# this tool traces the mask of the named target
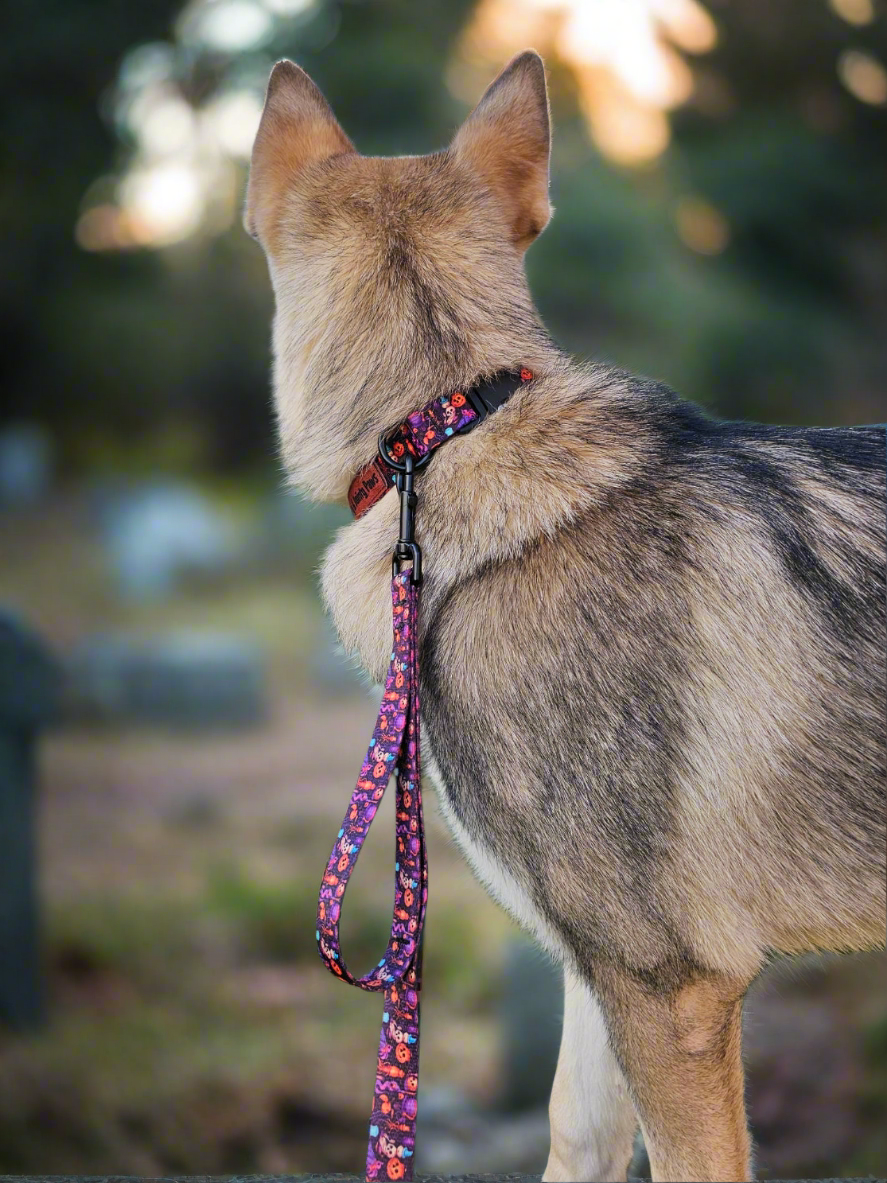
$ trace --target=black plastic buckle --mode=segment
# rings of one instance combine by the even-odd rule
[[[463,434],[472,430],[512,397],[521,382],[520,374],[509,371],[505,371],[484,382],[466,391],[466,397],[478,416],[464,427],[459,434]]]

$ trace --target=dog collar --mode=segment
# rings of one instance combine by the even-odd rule
[[[398,474],[404,472],[404,456],[411,453],[417,469],[427,463],[434,449],[456,434],[466,434],[511,398],[515,391],[535,377],[529,369],[523,367],[518,371],[503,371],[464,392],[456,391],[432,400],[392,429],[381,433],[377,457],[359,471],[349,487],[348,504],[355,518],[360,518],[397,483]]]

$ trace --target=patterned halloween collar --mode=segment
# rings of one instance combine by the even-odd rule
[[[407,452],[413,455],[417,468],[429,458],[432,451],[454,435],[467,433],[505,403],[521,385],[534,379],[532,372],[524,367],[517,371],[504,371],[464,392],[458,391],[436,398],[409,416],[396,427],[380,436],[378,455],[355,475],[348,492],[348,503],[356,519],[360,518],[396,484],[398,473],[403,471],[402,462]]]

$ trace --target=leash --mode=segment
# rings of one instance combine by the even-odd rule
[[[414,516],[417,500],[413,476],[429,461],[434,450],[450,438],[473,429],[534,375],[525,367],[518,373],[506,372],[463,393],[458,391],[431,401],[392,431],[380,434],[377,457],[356,475],[347,495],[354,517],[362,516],[393,486],[400,493],[400,529],[392,560],[393,646],[377,722],[353,795],[329,859],[319,894],[316,935],[321,958],[329,971],[353,986],[385,994],[366,1165],[366,1180],[412,1181],[417,1109],[422,938],[428,892],[426,850],[421,796],[418,619],[420,589],[423,581],[422,552],[415,539]],[[339,923],[343,894],[392,773],[396,775],[396,847],[394,908],[390,937],[384,956],[370,972],[358,978],[347,968],[339,947]]]

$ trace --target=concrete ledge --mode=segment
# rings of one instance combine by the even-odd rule
[[[117,1175],[101,1176],[72,1176],[68,1175],[32,1176],[0,1175],[0,1183],[219,1183],[224,1180],[228,1183],[362,1183],[359,1176],[329,1173],[324,1174],[200,1176],[173,1176],[150,1178]],[[517,1174],[443,1175],[419,1173],[416,1177],[417,1183],[540,1183],[541,1176]],[[816,1183],[887,1183],[886,1179],[867,1177],[853,1180],[821,1180]],[[773,1180],[766,1183],[803,1183],[803,1181]]]

